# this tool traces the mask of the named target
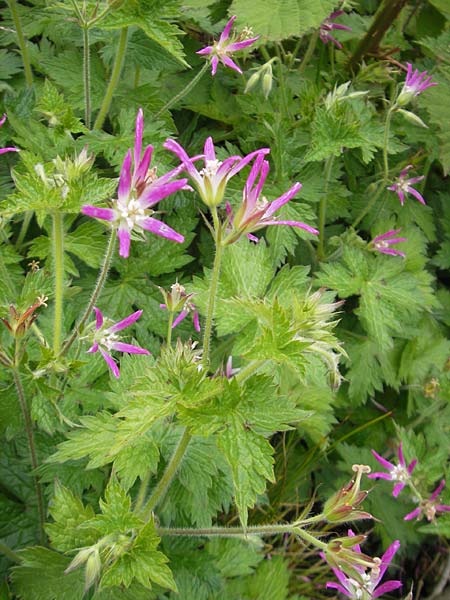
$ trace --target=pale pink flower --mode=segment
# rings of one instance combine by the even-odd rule
[[[421,176],[410,178],[406,178],[409,171],[414,165],[407,165],[400,173],[400,175],[396,182],[395,182],[386,189],[396,192],[399,198],[401,205],[403,206],[405,199],[405,195],[408,193],[413,195],[418,201],[424,205],[426,204],[424,199],[420,193],[412,187],[412,185],[421,181],[426,177]]]
[[[403,87],[397,100],[397,104],[402,106],[408,103],[413,97],[417,96],[430,87],[438,85],[437,82],[432,82],[432,77],[427,75],[427,71],[421,72],[417,69],[413,70],[412,64],[407,63],[407,75]]]
[[[407,241],[407,238],[401,237],[396,237],[401,230],[400,228],[396,230],[391,230],[383,234],[377,236],[373,239],[371,244],[374,249],[379,252],[384,254],[393,255],[397,255],[402,257],[406,257],[405,253],[395,248],[390,247],[395,244]]]
[[[375,472],[368,475],[368,478],[375,479],[382,479],[395,482],[392,494],[395,497],[397,497],[411,477],[411,475],[418,461],[415,457],[407,467],[403,452],[402,443],[400,443],[397,452],[398,460],[398,464],[394,464],[381,456],[376,451],[372,450],[371,451],[376,460],[387,470],[387,473],[381,472]]]
[[[439,496],[445,486],[445,480],[443,479],[428,499],[421,501],[418,507],[403,518],[407,521],[415,518],[418,520],[424,516],[425,516],[428,521],[433,521],[437,513],[450,512],[450,505],[440,504],[439,502]]]

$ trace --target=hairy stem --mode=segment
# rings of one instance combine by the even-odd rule
[[[12,17],[18,40],[19,47],[21,52],[24,68],[24,72],[27,85],[30,88],[33,84],[33,76],[29,57],[28,50],[22,28],[20,19],[17,8],[17,4],[15,0],[8,0],[8,4]]]
[[[325,170],[325,174],[324,193],[320,201],[319,210],[319,238],[317,252],[317,257],[319,261],[324,258],[325,236],[326,214],[328,194],[329,185],[334,161],[334,156],[330,156],[326,161]]]
[[[186,427],[178,443],[162,477],[161,478],[150,496],[143,510],[145,520],[150,518],[153,510],[164,497],[183,459],[192,436]]]
[[[63,215],[60,211],[56,211],[53,215],[53,251],[54,273],[55,282],[54,283],[54,316],[53,339],[53,350],[55,355],[59,354],[61,347],[61,343],[63,320],[63,305],[64,283],[64,230]]]
[[[390,126],[393,109],[392,105],[388,110],[386,117],[383,142],[383,160],[384,178],[384,182],[387,182],[389,178],[388,147],[389,141]]]
[[[384,185],[380,185],[376,193],[372,195],[372,197],[354,221],[351,226],[354,230],[362,220],[370,211],[372,209],[384,190]]]
[[[0,553],[7,557],[10,560],[14,562],[18,563],[22,562],[22,560],[17,553],[16,553],[7,546],[4,544],[0,542]]]
[[[121,29],[118,47],[113,67],[107,89],[101,105],[100,110],[94,123],[93,129],[101,129],[103,125],[111,104],[114,92],[116,88],[122,69],[126,51],[128,34],[128,26]]]
[[[319,30],[316,30],[311,36],[304,56],[299,68],[299,74],[303,73],[305,69],[313,55],[316,47],[319,36]]]
[[[32,421],[26,400],[23,387],[21,380],[18,362],[18,358],[20,351],[18,343],[16,341],[16,358],[14,366],[12,370],[14,381],[21,410],[24,419],[32,469],[33,473],[32,478],[34,483],[39,519],[40,540],[43,545],[45,542],[45,534],[44,530],[45,516],[43,496],[41,486],[35,473],[39,465],[38,464],[36,448]]]
[[[84,85],[85,107],[85,124],[88,129],[90,129],[91,113],[90,80],[90,59],[89,36],[89,30],[85,25],[83,28],[83,77]]]
[[[89,317],[100,295],[107,278],[108,273],[110,268],[116,239],[116,230],[112,229],[110,237],[106,251],[96,284],[86,308],[82,316],[75,327],[69,339],[65,343],[61,351],[61,355],[65,355],[76,339],[82,328]]]
[[[159,536],[191,536],[220,537],[230,537],[250,535],[276,535],[286,533],[293,532],[295,528],[292,524],[280,524],[277,525],[249,526],[245,528],[237,526],[235,527],[226,527],[194,528],[168,528],[164,527],[156,529]]]
[[[181,91],[167,102],[156,114],[154,118],[156,119],[158,118],[173,106],[177,104],[181,99],[191,91],[200,80],[208,69],[210,65],[209,61],[206,61],[200,71],[197,72],[197,73]]]
[[[171,346],[172,334],[172,327],[174,319],[174,315],[172,311],[170,311],[169,314],[168,323],[167,334],[167,338],[166,343],[169,348]]]
[[[24,213],[24,217],[22,223],[16,242],[16,246],[20,249],[22,245],[26,235],[33,215],[33,211],[29,210]]]

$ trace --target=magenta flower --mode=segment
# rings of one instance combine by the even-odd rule
[[[445,512],[450,512],[450,505],[440,504],[438,502],[440,493],[441,493],[445,485],[445,480],[443,479],[435,490],[428,499],[421,501],[418,507],[413,511],[407,514],[403,519],[407,521],[411,520],[415,518],[418,520],[424,515],[430,522],[434,520],[436,513]]]
[[[6,147],[4,148],[0,148],[0,155],[9,152],[19,152],[19,149],[14,147]],[[0,128],[5,123],[7,116],[5,112],[0,120]]]
[[[296,195],[302,187],[301,183],[295,183],[285,194],[270,202],[261,194],[262,189],[269,171],[269,163],[264,159],[264,154],[259,154],[256,158],[248,177],[244,188],[242,204],[234,216],[230,204],[226,206],[232,228],[230,235],[226,238],[225,243],[232,243],[245,234],[254,241],[259,241],[252,233],[267,226],[274,225],[286,225],[301,228],[315,235],[319,233],[316,229],[302,222],[287,220],[277,220],[273,214]]]
[[[334,44],[337,48],[342,49],[342,44],[336,39],[332,36],[330,32],[334,30],[342,30],[351,31],[352,29],[351,27],[339,24],[334,22],[335,19],[342,15],[345,11],[341,10],[337,10],[329,15],[322,23],[319,29],[319,35],[322,42],[326,44],[330,41]]]
[[[397,100],[397,104],[401,106],[406,105],[413,97],[417,96],[430,87],[438,85],[437,82],[432,82],[432,77],[427,75],[427,71],[421,72],[417,69],[413,71],[413,66],[409,63],[407,63],[407,72],[406,79],[400,94]]]
[[[353,600],[371,600],[379,597],[398,588],[402,587],[402,582],[398,580],[394,580],[388,581],[380,585],[381,581],[393,558],[400,546],[400,542],[397,540],[391,544],[383,555],[381,559],[374,559],[376,565],[367,571],[362,566],[355,564],[354,568],[357,570],[360,576],[360,581],[347,576],[343,571],[338,568],[332,567],[333,572],[340,583],[331,582],[327,582],[326,587],[338,590],[345,596]],[[352,547],[357,553],[361,553],[359,543]],[[355,536],[352,530],[348,530],[348,536]]]
[[[224,65],[234,70],[242,75],[242,71],[236,63],[231,59],[229,55],[244,48],[249,46],[259,39],[259,36],[253,37],[248,37],[249,32],[245,30],[237,37],[230,40],[230,31],[237,16],[233,16],[228,22],[220,36],[219,41],[198,51],[197,54],[202,55],[207,55],[211,57],[212,73],[213,77],[216,73],[219,60]]]
[[[128,327],[138,320],[142,314],[142,310],[137,311],[124,319],[111,325],[105,327],[103,314],[96,306],[94,310],[96,317],[94,340],[93,346],[86,352],[93,353],[100,352],[109,367],[116,378],[120,376],[119,368],[110,354],[111,350],[128,353],[150,355],[149,351],[141,347],[126,343],[121,342],[117,333],[118,332]]]
[[[426,204],[424,199],[420,193],[412,187],[412,185],[421,181],[426,177],[420,176],[412,178],[407,178],[408,171],[414,166],[412,165],[407,165],[400,173],[399,177],[395,183],[387,188],[388,190],[396,192],[400,200],[401,205],[403,206],[405,199],[405,194],[409,193],[413,195],[418,201],[424,205]]]
[[[191,300],[194,295],[193,293],[187,294],[184,286],[177,282],[171,286],[171,291],[167,292],[164,288],[159,288],[166,302],[160,304],[160,308],[169,310],[172,313],[181,312],[173,322],[171,327],[174,328],[186,318],[190,314],[192,314],[194,327],[197,332],[200,332],[199,314],[195,305]]]
[[[376,459],[388,472],[377,472],[369,474],[368,477],[372,479],[382,479],[395,482],[392,494],[394,497],[398,497],[399,493],[403,490],[406,484],[409,480],[414,469],[417,463],[417,459],[413,459],[407,467],[403,454],[402,443],[400,443],[397,451],[398,459],[398,464],[396,465],[385,459],[372,449],[371,451]]]
[[[174,140],[170,139],[165,142],[164,147],[169,150],[175,153],[182,163],[182,168],[186,170],[204,203],[211,207],[217,206],[223,199],[227,183],[231,177],[235,175],[241,170],[255,157],[261,155],[268,154],[271,150],[267,148],[260,149],[249,154],[243,158],[237,155],[229,157],[222,162],[217,160],[212,138],[208,137],[205,142],[204,147],[204,154],[190,158],[182,147]],[[194,161],[204,158],[204,168],[199,171],[195,166]]]
[[[152,207],[166,197],[185,187],[187,183],[187,179],[170,180],[179,173],[180,169],[173,170],[160,177],[156,177],[156,167],[149,170],[153,149],[152,145],[147,146],[141,159],[143,128],[143,110],[139,109],[136,121],[136,126],[134,154],[129,150],[123,162],[121,170],[118,191],[118,197],[113,208],[101,208],[90,205],[84,205],[81,210],[83,214],[111,222],[117,229],[120,247],[119,252],[120,256],[128,258],[132,232],[136,230],[145,230],[179,243],[184,242],[184,237],[159,220],[153,217],[154,212]],[[133,172],[131,169],[134,161]]]
[[[399,237],[395,237],[402,229],[398,229],[396,230],[391,230],[383,234],[377,236],[373,239],[371,244],[374,249],[375,250],[381,253],[391,255],[397,255],[402,257],[406,257],[405,253],[395,248],[391,248],[391,245],[407,241],[407,238]]]

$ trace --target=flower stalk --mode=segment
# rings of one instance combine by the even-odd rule
[[[25,79],[28,87],[31,87],[33,84],[33,77],[26,41],[24,36],[20,18],[17,8],[17,2],[14,0],[8,0],[8,4],[14,24],[15,30],[17,35],[18,41],[19,46],[22,57],[24,68]]]
[[[101,105],[100,110],[94,123],[93,129],[101,129],[110,108],[114,92],[118,83],[123,65],[127,46],[128,32],[128,27],[123,27],[120,33],[119,42],[113,67],[107,89]]]
[[[317,251],[317,257],[319,261],[324,258],[325,236],[326,213],[327,205],[327,197],[331,175],[334,161],[334,156],[330,156],[326,161],[325,172],[325,178],[324,193],[320,201],[319,208],[319,239]]]
[[[64,228],[63,213],[56,211],[53,215],[53,242],[54,280],[54,316],[53,339],[53,350],[55,355],[59,355],[61,348],[61,343],[63,323],[63,306],[64,284]]]
[[[90,59],[89,36],[89,30],[85,24],[83,27],[83,80],[84,84],[85,106],[85,124],[88,129],[90,129],[91,111],[90,84]]]
[[[205,62],[201,69],[197,73],[180,92],[171,98],[156,114],[154,118],[157,119],[173,106],[175,105],[193,89],[201,79],[208,69],[209,67],[209,63]]]

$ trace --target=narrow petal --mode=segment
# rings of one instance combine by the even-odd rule
[[[118,194],[119,200],[127,197],[130,191],[131,185],[131,165],[132,159],[131,150],[128,150],[122,165],[119,182]]]
[[[219,61],[218,57],[214,55],[211,60],[212,71],[212,75],[215,76],[216,74]]]
[[[205,160],[213,161],[216,160],[216,156],[214,146],[214,144],[211,136],[209,136],[206,140],[204,146],[204,150]]]
[[[434,501],[439,495],[445,486],[445,479],[442,479],[439,485],[438,486],[431,495],[430,497],[430,501]]]
[[[13,147],[3,147],[5,148],[0,148],[0,155],[5,153],[12,152],[17,152],[21,151],[17,148]]]
[[[141,316],[143,312],[142,310],[138,310],[122,320],[114,324],[110,327],[108,329],[109,332],[115,333],[124,329],[130,326],[136,322]]]
[[[295,227],[300,228],[314,235],[318,235],[320,231],[304,223],[295,221],[284,221],[272,220],[266,221],[264,220],[260,223],[264,226],[275,225],[286,225]]]
[[[227,45],[226,51],[229,52],[233,52],[238,51],[253,44],[254,43],[258,40],[260,36],[259,36],[252,38],[238,42],[230,43],[232,44]]]
[[[140,162],[142,146],[143,131],[144,125],[143,116],[143,112],[142,108],[139,108],[137,115],[136,121],[135,136],[134,154],[134,158],[135,172]]]
[[[399,588],[403,585],[401,581],[396,580],[392,580],[384,583],[376,590],[372,593],[372,598],[377,598],[387,593]]]
[[[197,332],[200,332],[201,328],[200,329],[199,315],[198,311],[194,311],[193,314],[193,321],[194,327]]]
[[[406,256],[406,254],[396,249],[390,248],[377,248],[378,252],[383,254],[395,256],[402,256],[404,259]]]
[[[101,310],[96,307],[93,308],[95,314],[96,320],[96,330],[100,329],[102,327],[103,323],[103,315],[101,311]]]
[[[375,241],[375,242],[389,238],[393,235],[395,235],[401,231],[401,229],[396,229],[398,230],[391,230],[383,234],[376,236],[373,241]]]
[[[343,46],[342,45],[336,38],[329,33],[327,35],[328,40],[330,40],[338,49],[342,49]]]
[[[250,233],[247,233],[247,238],[251,241],[255,243],[259,243],[259,238],[256,236]]]
[[[259,154],[256,158],[253,164],[247,179],[245,186],[245,190],[248,196],[260,172],[264,161],[264,154]]]
[[[353,31],[351,27],[340,24],[335,23],[332,25],[332,29],[337,30]]]
[[[189,314],[187,310],[184,310],[180,312],[180,314],[174,320],[172,324],[172,329],[174,328],[182,322],[187,316]]]
[[[421,508],[419,507],[413,511],[407,514],[404,518],[405,521],[408,521],[418,517],[421,515]]]
[[[377,580],[377,584],[382,579],[394,556],[400,547],[400,540],[395,540],[387,549],[383,555],[381,559],[381,563],[379,573]]]
[[[398,447],[397,454],[399,462],[400,465],[404,467],[406,465],[403,452],[402,442],[401,441]],[[395,230],[391,232],[394,233],[398,233],[399,230]],[[392,241],[389,243],[393,243]]]
[[[398,189],[397,192],[397,194],[400,200],[401,205],[403,206],[405,201],[405,195],[403,191],[404,190]]]
[[[381,456],[376,452],[376,451],[372,450],[371,451],[376,460],[385,468],[390,471],[390,470],[394,469],[395,465],[392,463],[388,461]]]
[[[450,512],[450,505],[442,505],[440,504],[435,506],[437,512]]]
[[[408,184],[414,184],[419,182],[425,179],[425,176],[421,175],[423,176],[419,176],[411,178],[408,179]]]
[[[93,342],[95,343],[87,350],[87,353],[96,353],[98,351],[99,347],[99,346],[97,342]]]
[[[407,192],[413,195],[421,204],[426,205],[426,203],[424,199],[420,193],[416,190],[413,188],[409,186],[407,186],[406,190],[408,191]]]
[[[135,180],[144,179],[147,175],[151,160],[153,151],[153,145],[148,145],[145,150],[142,159],[139,163],[136,163],[135,170],[135,175],[134,173]]]
[[[410,169],[414,167],[412,166],[414,165],[410,164],[405,167],[404,168],[400,173],[400,177],[401,179],[405,179]]]
[[[164,223],[158,220],[151,217],[150,216],[139,224],[142,228],[162,237],[169,239],[178,243],[184,243],[184,236],[178,233],[174,230]]]
[[[106,208],[102,208],[90,205],[82,205],[81,210],[82,214],[94,218],[96,218],[108,221],[113,221],[115,218],[115,214],[113,209]]]
[[[168,196],[184,188],[187,183],[188,179],[182,179],[164,184],[160,186],[157,186],[155,181],[155,186],[151,186],[143,192],[139,199],[140,204],[145,208],[151,207]]]
[[[411,475],[414,469],[417,464],[418,460],[417,459],[413,459],[407,469],[409,475]]]
[[[4,124],[7,118],[7,117],[6,113],[4,113],[0,120],[0,128]]]
[[[113,349],[122,352],[133,354],[150,355],[150,352],[147,350],[138,346],[121,342],[115,342],[112,346]]]
[[[392,476],[390,473],[376,472],[375,473],[371,473],[366,476],[370,479],[382,479],[390,481],[392,481]]]
[[[243,158],[232,168],[227,176],[227,180],[236,174],[241,170],[249,163],[259,154],[266,155],[270,153],[270,148],[261,148],[249,154]]]
[[[229,37],[231,30],[231,29],[236,18],[236,16],[232,16],[228,22],[227,23],[223,31],[220,36],[219,41],[221,43],[227,40]]]
[[[124,258],[129,258],[129,252],[131,240],[130,232],[127,230],[122,228],[118,228],[117,234],[119,239],[119,255]]]
[[[175,153],[180,160],[183,164],[186,170],[193,179],[201,182],[201,178],[199,174],[192,161],[184,149],[175,140],[171,139],[167,139],[163,146],[167,149]]]
[[[226,55],[222,55],[221,58],[222,63],[240,74],[242,74],[242,70],[240,68],[231,58]]]
[[[271,202],[265,214],[268,217],[272,215],[280,208],[296,195],[300,190],[303,184],[297,182],[286,192],[281,196]]]
[[[100,347],[100,351],[109,368],[110,368],[113,374],[116,378],[119,378],[120,374],[119,368],[118,367],[114,360],[106,351],[101,348]]]
[[[198,51],[196,51],[197,54],[202,55],[208,55],[212,53],[213,52],[213,48],[212,46],[208,46]]]

